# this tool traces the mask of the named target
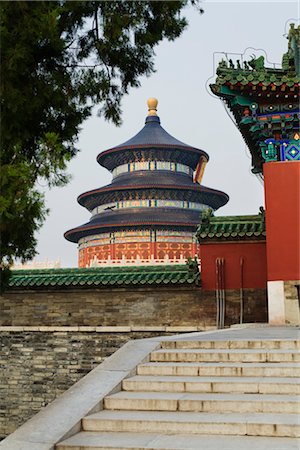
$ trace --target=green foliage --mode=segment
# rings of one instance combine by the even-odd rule
[[[50,187],[65,184],[68,180],[66,173],[67,162],[79,151],[75,145],[82,122],[89,116],[94,105],[98,105],[100,114],[117,125],[121,124],[121,98],[132,87],[140,86],[139,78],[144,75],[148,76],[154,72],[154,48],[162,39],[175,40],[187,26],[187,20],[179,14],[188,3],[198,7],[198,0],[179,1],[4,1],[0,2],[1,24],[1,105],[2,109],[1,160],[1,230],[2,234],[1,253],[2,264],[11,262],[12,257],[19,257],[26,261],[34,256],[36,242],[33,234],[41,226],[46,214],[43,197],[36,188],[36,181],[43,178]]]
[[[34,234],[41,226],[47,212],[44,205],[43,195],[38,192],[34,187],[34,180],[30,166],[25,161],[16,161],[12,164],[3,164],[1,167],[0,202],[0,214],[1,220],[0,224],[1,238],[0,245],[2,266],[9,266],[12,262],[14,256],[20,258],[24,261],[33,258],[35,252],[36,240]]]
[[[8,266],[3,266],[5,267],[0,267],[0,294],[1,294],[5,291],[9,284],[9,281],[11,277],[12,272],[10,271]]]

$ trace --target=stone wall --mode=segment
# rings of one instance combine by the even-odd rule
[[[2,299],[2,308],[1,325],[30,325],[34,326],[49,325],[67,325],[71,326],[78,325],[94,326],[135,325],[191,325],[199,323],[199,312],[201,308],[201,303],[205,303],[205,309],[210,309],[209,300],[202,300],[200,288],[182,288],[177,286],[176,288],[142,288],[86,289],[77,289],[42,291],[44,290],[7,292]],[[209,325],[213,322],[209,319]]]
[[[0,309],[2,313],[0,319],[0,325],[5,326],[144,326],[196,326],[202,329],[215,325],[216,308],[215,291],[204,291],[194,285],[190,287],[171,287],[111,289],[79,289],[61,290],[9,291],[0,298]],[[244,322],[263,322],[267,320],[267,312],[266,291],[262,289],[248,289],[243,292],[245,309]],[[226,326],[239,322],[239,290],[227,290],[226,295]]]
[[[194,285],[185,287],[177,286],[172,287],[109,289],[36,290],[10,291],[0,298],[0,334],[1,342],[0,363],[3,368],[0,381],[1,422],[0,427],[0,436],[6,436],[59,395],[130,339],[135,339],[212,329],[216,322],[216,308],[215,293],[203,291]],[[258,289],[244,291],[244,322],[267,322],[266,292]],[[225,327],[239,322],[239,290],[226,291]]]
[[[109,333],[90,331],[88,327],[81,331],[13,331],[13,327],[2,328],[1,333],[0,367],[2,367],[0,378],[0,439],[5,437],[71,386],[124,344],[131,339],[153,337],[161,334],[161,332],[119,332]]]

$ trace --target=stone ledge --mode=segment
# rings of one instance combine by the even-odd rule
[[[131,326],[131,331],[134,332],[165,332],[166,330],[166,326]]]
[[[101,327],[96,327],[95,331],[98,332],[105,332],[103,333],[110,332],[131,332],[131,327],[129,326],[99,326]],[[84,328],[83,326],[82,328]]]
[[[0,326],[0,332],[80,332],[113,333],[120,333],[143,332],[189,332],[206,331],[210,331],[216,328],[211,326],[206,327],[188,326]]]
[[[166,332],[193,332],[198,331],[198,327],[194,326],[167,326],[166,328]]]

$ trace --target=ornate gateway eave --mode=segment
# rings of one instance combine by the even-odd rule
[[[262,167],[265,161],[276,160],[300,160],[299,133],[299,83],[300,27],[296,28],[292,24],[288,37],[288,51],[283,56],[281,69],[265,67],[264,56],[242,63],[238,60],[235,65],[232,60],[226,61],[222,60],[217,69],[217,80],[210,86],[213,93],[224,101],[233,115],[236,123],[252,155],[252,173],[262,173]]]

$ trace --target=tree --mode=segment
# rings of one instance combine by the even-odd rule
[[[78,151],[75,145],[82,122],[89,116],[94,105],[98,105],[100,114],[117,125],[121,123],[121,98],[132,87],[138,87],[140,75],[150,75],[154,70],[154,48],[162,39],[175,40],[187,26],[187,20],[180,15],[184,7],[189,3],[199,8],[197,0],[178,1],[4,1],[0,2],[1,20],[1,51],[2,55],[1,72],[2,123],[1,146],[1,192],[0,196],[1,232],[1,265],[11,264],[13,257],[19,257],[24,261],[35,256],[36,241],[34,235],[43,222],[47,213],[43,197],[36,187],[37,180],[45,179],[49,187],[63,185],[69,180],[66,171],[67,163]]]

